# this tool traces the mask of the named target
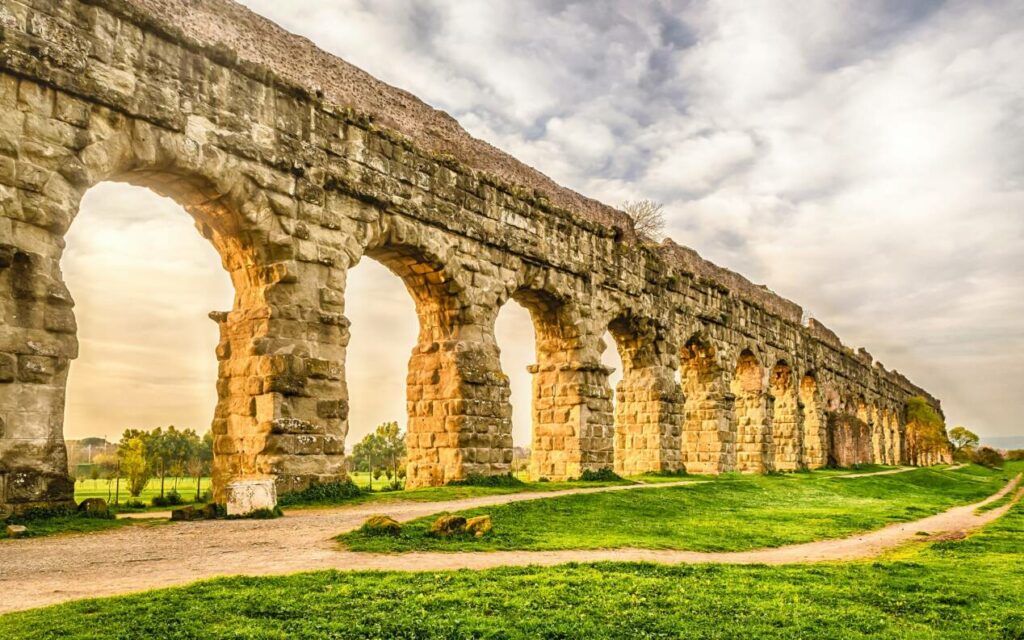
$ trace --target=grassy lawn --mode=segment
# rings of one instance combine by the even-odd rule
[[[0,617],[0,637],[10,640],[64,638],[245,639],[442,638],[655,638],[861,639],[892,638],[978,640],[1024,638],[1024,505],[1019,505],[1008,515],[966,540],[910,547],[880,561],[771,567],[708,565],[669,567],[639,564],[605,564],[426,573],[347,573],[328,571],[267,578],[225,578],[131,596],[79,602]]]
[[[87,533],[107,530],[124,526],[128,526],[135,523],[126,520],[86,518],[72,514],[34,519],[24,522],[19,521],[16,523],[26,525],[27,530],[22,537],[38,537],[69,533]],[[7,539],[6,527],[2,526],[0,530],[0,540]]]
[[[106,480],[101,479],[95,480],[87,479],[75,483],[75,499],[78,503],[85,499],[96,497],[106,500],[113,505],[114,483],[108,484]],[[185,503],[192,503],[196,494],[196,478],[178,478],[177,483],[177,489]],[[143,491],[137,499],[149,505],[152,499],[160,495],[160,479],[156,478],[149,481]],[[132,499],[127,489],[127,484],[123,478],[120,485],[119,503],[123,504]],[[170,492],[175,486],[175,479],[168,477],[164,481],[165,494]],[[205,476],[201,481],[201,493],[209,490],[211,486],[211,479]]]
[[[685,549],[700,551],[737,551],[838,537],[881,527],[890,523],[920,519],[956,505],[980,500],[999,489],[1015,470],[991,471],[974,466],[957,471],[919,469],[897,474],[838,480],[830,474],[806,473],[766,476],[726,475],[714,480],[687,486],[569,496],[460,511],[465,516],[488,514],[493,517],[494,531],[481,539],[462,536],[439,540],[426,534],[436,515],[408,522],[399,537],[372,536],[355,531],[338,537],[346,546],[356,551],[398,552],[422,550],[449,551],[514,549],[537,550],[628,547]]]

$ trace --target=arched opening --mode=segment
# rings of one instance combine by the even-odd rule
[[[613,459],[612,466],[615,467],[615,459],[620,458],[624,443],[621,438],[623,432],[620,428],[623,423],[623,418],[620,414],[620,409],[623,405],[623,399],[627,392],[623,387],[625,368],[622,347],[617,340],[613,332],[609,329],[602,336],[601,340],[603,348],[601,355],[601,363],[608,373],[605,377],[607,405],[606,426],[613,434]]]
[[[772,410],[771,419],[775,469],[782,471],[792,471],[804,467],[804,435],[801,423],[802,419],[798,401],[797,390],[792,369],[786,361],[780,359],[772,369],[769,382],[773,400],[771,404]]]
[[[64,423],[69,469],[78,486],[77,498],[102,497],[124,502],[133,497],[147,503],[159,492],[178,492],[186,502],[208,491],[212,455],[202,437],[209,431],[218,400],[218,366],[215,351],[220,340],[218,326],[208,318],[211,310],[231,309],[235,288],[223,270],[231,266],[196,231],[183,206],[146,188],[107,181],[92,188],[83,196],[78,213],[65,236],[66,248],[61,258],[62,275],[75,301],[79,355],[68,370]],[[162,464],[123,479],[117,445],[127,429],[147,432],[147,446],[157,448],[156,437],[173,443],[170,457]],[[160,477],[146,482],[144,475],[171,476],[165,484]],[[203,480],[180,479],[194,474]]]
[[[804,459],[808,468],[813,469],[824,467],[827,463],[828,445],[825,414],[816,377],[813,373],[806,373],[801,380],[799,390],[800,403],[802,407],[803,440],[804,444]]]
[[[536,364],[540,359],[538,352],[539,347],[531,313],[525,305],[514,298],[502,306],[496,319],[494,333],[500,352],[501,369],[509,377],[509,406],[511,413],[512,458],[510,471],[515,477],[526,480],[529,476],[529,469],[534,436],[535,404],[540,404],[536,408],[545,412],[553,412],[554,407],[550,400],[536,400],[533,378]],[[518,297],[524,300],[530,296],[522,292]],[[537,301],[525,302],[536,308]],[[550,419],[546,413],[541,418]]]
[[[732,415],[733,407],[728,394],[724,372],[718,363],[715,352],[710,342],[702,337],[694,336],[686,342],[680,352],[680,375],[684,399],[682,444],[684,465],[688,472],[714,474],[732,471],[735,466],[735,433]]]
[[[544,290],[524,287],[515,291],[511,297],[514,302],[529,312],[535,338],[535,362],[525,367],[532,375],[530,413],[530,450],[528,477],[534,480],[565,480],[579,477],[584,470],[612,467],[612,420],[605,367],[589,359],[596,357],[597,350],[581,338],[578,313],[572,303]],[[518,336],[506,334],[500,325],[497,340],[502,343],[502,370],[509,371],[523,363],[528,352],[522,320],[516,320]],[[522,403],[518,401],[512,414],[522,434],[526,424]],[[511,337],[518,353],[506,361]],[[513,390],[524,385],[513,381]],[[507,312],[498,312],[503,321]]]
[[[734,417],[736,424],[736,470],[742,472],[757,473],[768,472],[774,470],[769,400],[764,388],[763,368],[755,355],[748,349],[744,349],[737,360],[732,386],[734,398]]]
[[[403,282],[382,263],[368,257],[347,271],[344,297],[346,317],[350,324],[344,367],[344,376],[348,391],[348,430],[346,438],[350,476],[357,485],[369,487],[400,486],[405,482],[406,443],[393,440],[388,431],[388,423],[395,423],[405,438],[408,431],[407,380],[410,355],[417,342],[419,330],[415,303]],[[372,433],[376,437],[366,440]]]
[[[479,472],[488,472],[492,463],[491,452],[496,431],[501,431],[501,415],[507,394],[507,385],[489,375],[489,371],[498,369],[497,357],[493,363],[476,362],[480,384],[467,384],[465,378],[467,368],[462,360],[474,357],[457,347],[457,333],[461,327],[459,295],[461,288],[437,257],[420,247],[408,244],[384,243],[367,249],[364,256],[379,263],[400,278],[413,300],[418,321],[417,337],[409,359],[406,380],[406,487],[435,486]],[[350,404],[362,400],[350,396]]]

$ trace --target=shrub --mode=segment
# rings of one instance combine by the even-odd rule
[[[1008,451],[1005,459],[1008,461],[1017,461],[1024,460],[1024,449],[1017,449]]]
[[[135,499],[131,499],[124,504],[124,508],[131,509],[145,509],[146,505],[141,500]]]
[[[996,469],[1002,468],[1004,463],[1004,458],[999,452],[987,446],[983,446],[972,452],[971,461],[975,463],[989,468]]]
[[[183,504],[183,500],[181,495],[174,489],[166,494],[166,500],[168,506],[175,506]]]
[[[490,487],[515,487],[524,486],[525,484],[510,473],[501,475],[485,475],[473,473],[467,475],[464,479],[450,481],[448,486],[467,486]]]
[[[4,522],[7,524],[29,524],[34,521],[56,518],[75,516],[77,512],[74,507],[55,507],[51,508],[41,507],[33,507],[24,510],[17,514],[9,516]]]
[[[597,470],[588,469],[583,471],[579,478],[580,481],[591,482],[602,482],[624,480],[618,474],[614,473],[611,468],[605,467]]]
[[[675,470],[660,470],[646,473],[646,475],[654,476],[659,477],[684,477],[689,476],[685,468],[680,468]]]
[[[165,507],[170,505],[166,496],[155,496],[151,501],[151,506],[156,507]]]
[[[343,481],[324,483],[314,483],[300,491],[285,493],[279,497],[278,504],[284,506],[306,504],[326,504],[344,502],[361,495],[363,492],[350,478]]]

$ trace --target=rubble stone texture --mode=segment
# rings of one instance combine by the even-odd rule
[[[819,467],[830,461],[905,461],[902,417],[907,397],[927,394],[904,377],[843,346],[835,334],[813,319],[804,324],[802,308],[668,240],[657,245],[638,237],[626,215],[567,189],[462,130],[453,119],[226,0],[5,0],[0,6],[0,511],[71,502],[73,494],[62,435],[66,377],[78,349],[72,296],[61,279],[62,240],[86,190],[103,181],[121,181],[147,187],[180,203],[218,252],[236,288],[233,309],[210,314],[220,327],[218,396],[212,427],[215,437],[214,494],[223,504],[230,481],[272,476],[279,493],[342,477],[349,402],[346,386],[346,273],[362,259],[378,260],[404,281],[416,304],[421,333],[410,354],[408,378],[409,487],[510,470],[512,448],[508,378],[501,370],[493,327],[498,310],[512,298],[529,308],[536,328],[531,475],[558,480],[608,466],[622,473],[686,470],[709,473]],[[626,367],[614,400],[600,356],[609,329]],[[849,428],[855,412],[867,427]]]

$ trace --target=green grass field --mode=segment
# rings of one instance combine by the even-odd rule
[[[732,551],[784,545],[843,536],[896,522],[920,519],[955,505],[977,501],[993,493],[1007,481],[1011,472],[971,467],[957,471],[918,469],[904,473],[851,479],[836,479],[833,472],[759,476],[731,475],[689,486],[569,496],[460,511],[466,516],[488,514],[493,517],[494,531],[481,539],[469,537],[435,538],[426,534],[436,515],[409,522],[398,537],[371,536],[357,531],[340,535],[339,540],[352,550],[373,552],[501,550],[517,549],[536,550],[631,547],[683,549],[701,551]]]
[[[114,490],[115,484],[102,479],[95,480],[87,479],[75,483],[75,499],[78,503],[87,498],[99,497],[107,501],[113,505]],[[196,493],[196,478],[177,478],[177,490],[187,504],[194,500]],[[160,495],[160,480],[156,478],[149,481],[143,491],[137,499],[149,505],[154,497]],[[127,489],[127,483],[121,479],[119,501],[121,505],[131,499]],[[169,492],[175,487],[175,479],[169,477],[164,480],[165,493]],[[210,489],[210,478],[205,477],[201,479],[201,493]]]
[[[462,638],[747,638],[791,640],[801,638],[1006,640],[1024,638],[1024,504],[1019,504],[1008,515],[969,539],[912,546],[879,561],[769,567],[712,565],[669,567],[639,564],[605,564],[426,573],[320,572],[265,578],[228,578],[124,597],[78,602],[0,617],[0,637],[11,640],[65,638],[227,639]]]

